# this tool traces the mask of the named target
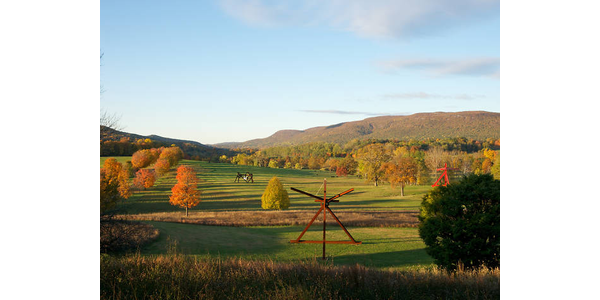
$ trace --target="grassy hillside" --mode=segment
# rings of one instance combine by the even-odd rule
[[[385,116],[369,118],[361,121],[349,122],[322,127],[316,127],[303,130],[281,130],[269,137],[261,139],[256,139],[240,143],[225,143],[215,145],[220,147],[237,148],[263,148],[278,145],[293,145],[319,141],[344,144],[354,139],[390,139],[407,140],[414,139],[419,140],[428,139],[462,137],[483,140],[490,138],[496,139],[500,137],[500,114],[496,113],[480,111],[468,111],[466,112],[446,113],[442,112],[432,113],[422,113],[405,116]]]

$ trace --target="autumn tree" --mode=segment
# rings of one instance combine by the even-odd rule
[[[491,168],[491,173],[496,180],[500,180],[500,152],[498,151],[495,156],[494,162]]]
[[[169,201],[171,205],[178,206],[186,209],[186,216],[188,216],[188,209],[197,206],[200,202],[200,192],[197,188],[198,180],[196,176],[196,173],[192,167],[183,165],[177,169],[177,183],[172,189],[172,194]]]
[[[149,166],[152,162],[152,154],[150,150],[146,149],[142,149],[135,152],[132,156],[131,162],[133,167],[137,169],[145,168],[145,167]]]
[[[374,182],[374,185],[377,186],[383,174],[381,167],[384,163],[390,159],[390,153],[383,144],[370,144],[358,150],[357,157],[359,162],[358,167],[360,173],[364,176],[366,180],[370,182]]]
[[[179,161],[183,158],[183,152],[179,147],[173,146],[172,147],[164,148],[160,154],[159,159],[166,159],[169,163],[171,167],[177,165]]]
[[[284,209],[288,209],[290,205],[289,197],[287,192],[277,177],[273,177],[269,182],[261,198],[262,205],[260,206],[264,209],[275,209],[279,210]]]
[[[446,151],[445,152],[441,146],[434,146],[429,149],[425,154],[425,163],[427,167],[428,168],[433,172],[437,172],[436,170],[439,168],[443,167],[444,162],[448,159],[448,155]]]
[[[380,167],[384,174],[384,177],[391,185],[394,188],[399,185],[401,189],[401,196],[404,196],[404,188],[406,184],[415,183],[417,179],[418,169],[417,164],[413,158],[409,157],[402,157],[397,160],[385,163]]]
[[[130,187],[128,181],[129,176],[127,170],[124,169],[122,164],[118,162],[115,158],[109,158],[105,160],[103,167],[100,169],[100,199],[101,213],[104,213],[115,207],[120,200],[127,199],[131,194]]]
[[[155,171],[151,169],[140,169],[136,174],[133,183],[134,186],[139,189],[145,189],[149,188],[153,186],[156,180],[157,176]]]
[[[158,176],[161,176],[165,174],[170,170],[171,166],[168,160],[167,159],[159,158],[154,165],[154,168]]]

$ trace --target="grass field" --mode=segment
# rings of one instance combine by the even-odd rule
[[[361,245],[327,244],[328,263],[336,265],[361,265],[383,269],[403,269],[413,267],[431,266],[433,261],[425,252],[423,243],[414,227],[417,211],[423,195],[432,188],[428,186],[408,186],[405,190],[406,196],[400,197],[400,189],[393,189],[387,184],[376,187],[355,176],[337,177],[333,172],[314,170],[277,169],[185,160],[179,164],[191,165],[197,172],[202,201],[197,207],[191,209],[189,218],[185,217],[184,210],[169,204],[171,189],[176,182],[174,168],[167,174],[159,178],[154,187],[144,191],[137,191],[120,206],[121,213],[131,219],[142,220],[160,230],[160,236],[156,241],[140,250],[140,254],[165,254],[176,242],[179,253],[204,258],[219,256],[230,258],[235,257],[253,260],[270,260],[286,262],[313,260],[322,255],[322,244],[292,244],[288,242],[297,237],[319,206],[313,199],[290,190],[293,187],[321,196],[323,195],[323,179],[327,178],[327,195],[334,195],[354,187],[353,192],[340,198],[340,202],[331,204],[332,209],[348,227],[355,240],[362,241]],[[289,193],[291,205],[289,211],[269,212],[262,211],[260,198],[268,182],[273,176],[277,176]],[[267,225],[272,225],[285,214],[299,214],[291,224],[296,226],[210,226],[182,223],[205,218],[209,215],[214,219],[237,219],[267,216]],[[369,227],[354,219],[360,213],[362,218],[372,219],[382,217],[407,227],[388,227],[394,224],[377,224],[382,227]],[[328,222],[327,240],[348,240],[346,236],[337,224]],[[322,219],[318,218],[303,239],[322,239]],[[254,183],[234,183],[236,172],[250,172],[254,174]],[[118,161],[125,163],[131,157],[117,157]],[[269,223],[268,217],[275,221]],[[102,164],[106,158],[100,158]]]
[[[318,210],[318,205],[313,199],[288,189],[292,187],[321,196],[323,193],[323,179],[327,178],[327,194],[331,196],[354,187],[353,192],[340,198],[340,202],[330,205],[335,210],[383,211],[396,210],[406,211],[410,210],[414,211],[418,210],[423,195],[430,190],[431,186],[406,186],[405,191],[405,196],[401,198],[399,189],[393,189],[387,184],[376,187],[355,176],[341,177],[336,177],[333,172],[316,170],[278,169],[184,160],[181,164],[190,165],[195,169],[200,180],[199,188],[202,193],[202,201],[197,207],[190,210],[211,211],[222,211],[261,210],[260,198],[269,180],[274,176],[278,177],[289,193],[291,205],[289,210]],[[180,211],[182,210],[167,203],[172,187],[176,182],[174,168],[166,175],[158,179],[154,187],[145,191],[136,192],[121,208],[127,213],[133,214]],[[250,172],[254,174],[254,183],[233,183],[237,172],[243,173]],[[118,162],[130,161],[130,157],[117,157]],[[105,159],[101,158],[101,165]]]
[[[183,254],[205,257],[218,255],[227,258],[234,257],[257,260],[292,261],[306,261],[322,256],[322,244],[293,244],[288,242],[297,238],[304,226],[270,226],[248,227],[207,226],[188,224],[157,222],[148,222],[162,233],[156,242],[142,250],[142,254],[166,254],[176,239],[178,251]],[[348,265],[359,264],[370,267],[395,269],[413,266],[424,266],[429,265],[434,261],[424,252],[424,245],[415,228],[383,228],[362,227],[349,229],[355,240],[362,241],[362,245],[332,244],[326,244],[326,253],[331,259],[335,265]],[[328,225],[327,236],[328,240],[350,240],[338,225]],[[314,224],[304,236],[302,240],[322,240],[322,227]]]

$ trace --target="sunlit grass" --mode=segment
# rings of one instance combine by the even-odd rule
[[[336,177],[333,172],[316,170],[279,169],[185,160],[180,163],[194,167],[200,180],[199,189],[202,193],[202,202],[191,210],[214,211],[232,211],[261,210],[260,199],[269,180],[274,176],[278,177],[288,192],[290,199],[290,210],[309,210],[318,209],[318,205],[313,199],[290,190],[293,187],[319,196],[323,196],[323,179],[327,179],[327,195],[331,196],[354,187],[354,192],[339,198],[340,202],[331,204],[332,209],[339,210],[381,211],[386,210],[418,210],[423,195],[430,190],[431,186],[406,186],[404,197],[400,196],[400,190],[391,188],[387,183],[376,187],[355,176],[341,177]],[[168,202],[172,186],[176,184],[175,174],[175,167],[170,172],[157,180],[154,187],[144,191],[135,192],[121,207],[126,213],[134,214],[143,213],[169,212],[180,211],[177,207],[171,206]],[[243,173],[250,172],[254,174],[254,183],[234,182],[235,176],[237,172]],[[118,161],[128,161],[130,157],[118,157]]]
[[[290,243],[290,240],[295,240],[303,230],[305,226],[267,226],[245,227],[209,226],[161,222],[147,222],[160,231],[161,235],[154,243],[142,250],[142,254],[166,254],[172,242],[177,241],[178,249],[182,254],[193,255],[204,257],[219,255],[225,257],[239,257],[247,259],[270,259],[278,261],[299,261],[322,257],[322,244],[302,244]],[[418,236],[417,228],[389,228],[356,227],[347,229],[356,241],[362,241],[362,245],[340,244],[326,244],[326,256],[337,265],[350,265],[358,263],[362,265],[380,268],[402,268],[412,266],[429,266],[434,261],[425,253],[423,241]],[[327,240],[351,240],[337,224],[327,224]],[[322,223],[315,222],[303,237],[302,240],[322,240]]]

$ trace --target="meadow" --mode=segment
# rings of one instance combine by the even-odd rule
[[[139,250],[144,255],[165,254],[174,244],[182,254],[205,258],[216,256],[250,259],[263,259],[286,262],[311,260],[322,255],[322,244],[292,244],[288,242],[298,236],[320,206],[313,199],[289,189],[293,187],[319,196],[323,196],[323,179],[327,179],[327,195],[334,195],[354,187],[354,192],[339,198],[340,202],[331,204],[331,208],[345,225],[356,240],[363,241],[361,245],[327,244],[327,255],[333,265],[350,265],[359,264],[380,269],[395,269],[432,266],[433,260],[426,254],[423,243],[418,234],[416,217],[422,196],[432,187],[426,186],[406,186],[404,197],[400,196],[400,190],[383,183],[376,187],[355,176],[338,177],[332,172],[317,170],[279,169],[185,160],[179,164],[191,165],[195,170],[200,181],[198,188],[202,192],[201,203],[190,210],[190,216],[186,217],[183,209],[169,204],[170,189],[176,183],[175,168],[157,180],[155,186],[146,190],[137,191],[119,207],[120,218],[142,221],[153,226],[161,232],[157,240]],[[261,207],[261,196],[268,182],[273,176],[277,176],[288,192],[291,204],[289,210],[279,211],[264,211]],[[337,224],[328,217],[327,228],[327,240],[349,240]],[[322,219],[318,218],[302,239],[322,239]],[[254,183],[234,182],[237,173],[250,172],[254,174]],[[117,157],[118,161],[125,162],[131,157]]]
[[[430,186],[407,186],[403,198],[398,190],[386,184],[376,187],[355,176],[341,177],[326,171],[264,168],[185,160],[179,163],[191,166],[197,171],[202,200],[186,217],[183,209],[168,204],[172,186],[176,183],[175,168],[157,180],[154,187],[136,192],[118,207],[117,219],[140,222],[160,233],[132,254],[101,255],[101,299],[224,299],[228,298],[255,299],[498,299],[500,291],[499,269],[483,269],[448,273],[436,267],[418,233],[418,210],[423,195],[430,190]],[[330,204],[333,210],[360,245],[326,244],[327,260],[322,260],[322,245],[289,243],[297,237],[320,206],[312,198],[289,190],[293,187],[319,196],[323,195],[323,179],[327,179],[327,195],[331,196],[354,187],[354,192],[339,198],[340,202]],[[275,175],[281,180],[290,197],[290,210],[266,211],[261,208],[261,196],[268,182]],[[349,240],[342,229],[328,217],[327,225],[327,240]],[[303,240],[321,240],[323,224],[320,216],[304,235]],[[233,183],[237,172],[254,174],[254,183]],[[118,157],[119,162],[126,162],[131,157]]]

